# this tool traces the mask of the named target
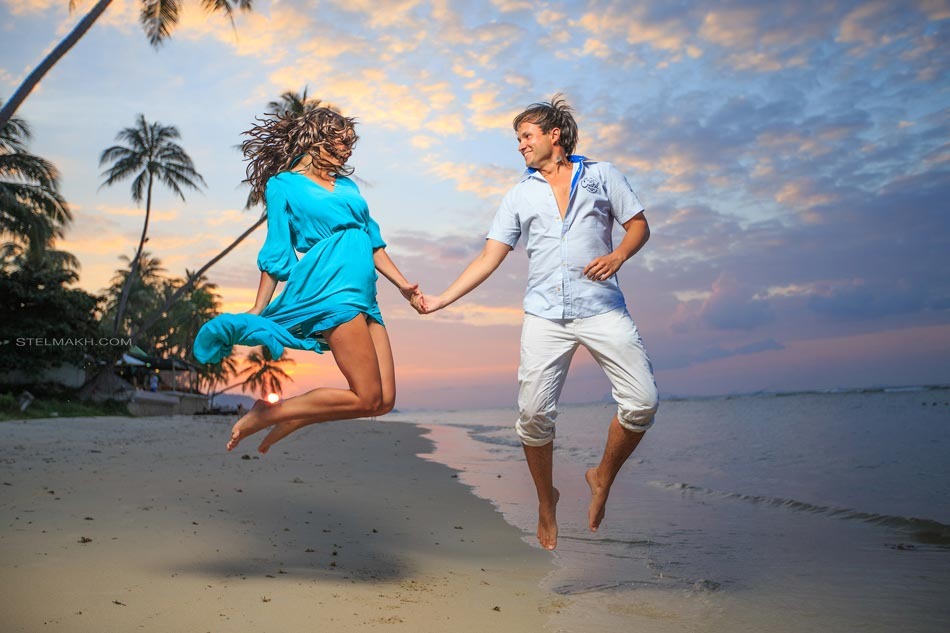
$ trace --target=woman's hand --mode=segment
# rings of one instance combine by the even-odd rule
[[[247,311],[248,314],[260,315],[264,308],[262,307],[254,306],[254,307]]]
[[[419,287],[418,283],[416,284],[408,285],[399,287],[399,291],[406,300],[412,302],[413,297],[417,294],[421,294],[419,291]]]

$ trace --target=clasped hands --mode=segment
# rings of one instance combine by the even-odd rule
[[[433,312],[445,306],[440,297],[428,296],[423,294],[417,283],[409,287],[400,289],[401,294],[409,301],[411,306],[420,314],[425,315]]]

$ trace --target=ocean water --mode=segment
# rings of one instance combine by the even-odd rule
[[[589,492],[582,475],[599,461],[614,405],[565,405],[559,411],[555,452],[555,484],[561,492],[557,568],[544,583],[556,596],[549,610],[549,630],[568,633],[595,631],[863,631],[950,631],[950,391],[942,388],[890,391],[756,396],[662,402],[656,423],[621,472],[612,491],[604,524],[596,534],[586,530],[586,514]],[[424,424],[436,447],[426,457],[460,470],[460,480],[492,503],[535,545],[537,499],[513,428],[514,409],[406,412],[393,418]]]

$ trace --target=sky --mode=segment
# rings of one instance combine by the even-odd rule
[[[48,75],[18,111],[34,130],[32,150],[57,164],[75,220],[59,245],[82,262],[80,287],[98,293],[137,243],[145,211],[130,200],[129,183],[103,189],[98,156],[139,115],[175,127],[208,186],[182,202],[165,190],[156,194],[147,248],[174,275],[197,269],[258,219],[259,211],[245,211],[244,164],[235,146],[267,104],[285,91],[303,89],[359,119],[359,137],[351,163],[396,264],[427,293],[441,292],[479,251],[502,196],[524,172],[510,120],[526,106],[561,91],[576,110],[580,133],[577,153],[616,165],[628,178],[646,207],[652,239],[619,273],[620,284],[654,364],[661,395],[700,395],[950,382],[950,1],[630,2],[255,0],[255,11],[229,20],[204,13],[197,1],[184,0],[180,26],[158,51],[149,46],[138,22],[138,3],[115,0],[98,22]],[[486,283],[449,309],[420,318],[383,278],[378,297],[395,350],[398,408],[514,406],[527,257],[521,244]],[[5,98],[93,3],[87,0],[71,15],[64,0],[0,0],[0,98]],[[229,312],[250,309],[260,276],[255,258],[264,238],[264,227],[208,272]],[[320,386],[345,386],[331,356],[296,351],[285,397]],[[586,402],[609,397],[610,383],[583,349],[575,358],[562,402]]]

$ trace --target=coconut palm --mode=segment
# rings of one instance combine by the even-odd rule
[[[20,118],[14,118],[0,128],[0,234],[36,254],[41,253],[51,242],[53,238],[62,237],[64,228],[72,219],[68,206],[59,192],[59,172],[52,163],[28,152],[27,142],[31,136],[28,125]]]
[[[0,111],[0,127],[4,126],[10,119],[25,99],[45,75],[83,36],[109,6],[113,0],[99,0],[79,22],[27,77]],[[181,5],[181,0],[139,0],[141,8],[140,15],[140,22],[151,45],[157,48],[167,40],[178,23]],[[210,13],[223,13],[233,23],[234,10],[251,11],[253,0],[201,0],[202,6]],[[69,7],[71,11],[76,7],[76,0],[70,0]]]
[[[26,246],[20,242],[11,241],[0,244],[0,270],[7,271],[29,269],[35,271],[45,270],[50,271],[61,271],[65,284],[76,283],[79,278],[80,263],[77,257],[71,253],[53,248],[51,243],[42,244],[31,240]]]
[[[158,258],[153,258],[147,250],[140,254],[138,263],[134,263],[127,255],[120,256],[120,260],[126,263],[126,267],[117,269],[104,292],[106,303],[103,319],[112,319],[114,324],[118,318],[120,328],[124,329],[131,322],[135,322],[145,314],[149,314],[161,303],[165,269]],[[121,305],[123,311],[122,318],[117,317]]]
[[[164,184],[184,201],[183,186],[198,190],[200,184],[205,184],[203,177],[195,170],[191,159],[182,147],[174,142],[181,135],[176,127],[163,125],[157,122],[149,124],[141,113],[134,127],[122,129],[117,136],[117,140],[124,141],[127,145],[115,145],[105,150],[100,157],[100,166],[113,163],[103,174],[106,178],[102,186],[112,185],[134,175],[131,187],[132,199],[140,204],[144,193],[146,200],[145,220],[137,251],[131,263],[130,274],[120,296],[113,331],[117,335],[124,314],[128,290],[135,275],[146,240],[151,209],[153,186],[157,180]]]
[[[193,344],[201,325],[220,314],[221,298],[216,285],[208,282],[206,277],[200,276],[195,279],[192,289],[163,312],[161,320],[157,321],[153,330],[148,330],[144,339],[149,338],[145,342],[161,356],[185,359],[191,356]],[[186,283],[185,279],[178,278],[164,281],[161,300],[165,301]],[[191,279],[195,274],[186,269],[186,278]]]
[[[278,359],[274,359],[265,346],[249,352],[244,360],[247,365],[236,376],[242,380],[220,391],[216,395],[223,393],[233,388],[240,386],[242,392],[255,392],[261,394],[275,393],[282,396],[282,380],[294,381],[284,368],[295,365],[295,361],[287,356],[286,352]]]
[[[315,98],[310,99],[307,95],[308,89],[305,85],[301,94],[291,91],[286,91],[280,96],[278,100],[269,102],[266,111],[280,116],[284,116],[288,114],[298,115],[317,108],[321,106],[322,100]],[[333,106],[324,106],[332,108]]]
[[[214,389],[219,384],[226,384],[238,371],[238,365],[237,358],[233,356],[227,356],[218,363],[202,365],[198,375],[198,390],[210,394],[209,403],[213,408],[215,392]]]

